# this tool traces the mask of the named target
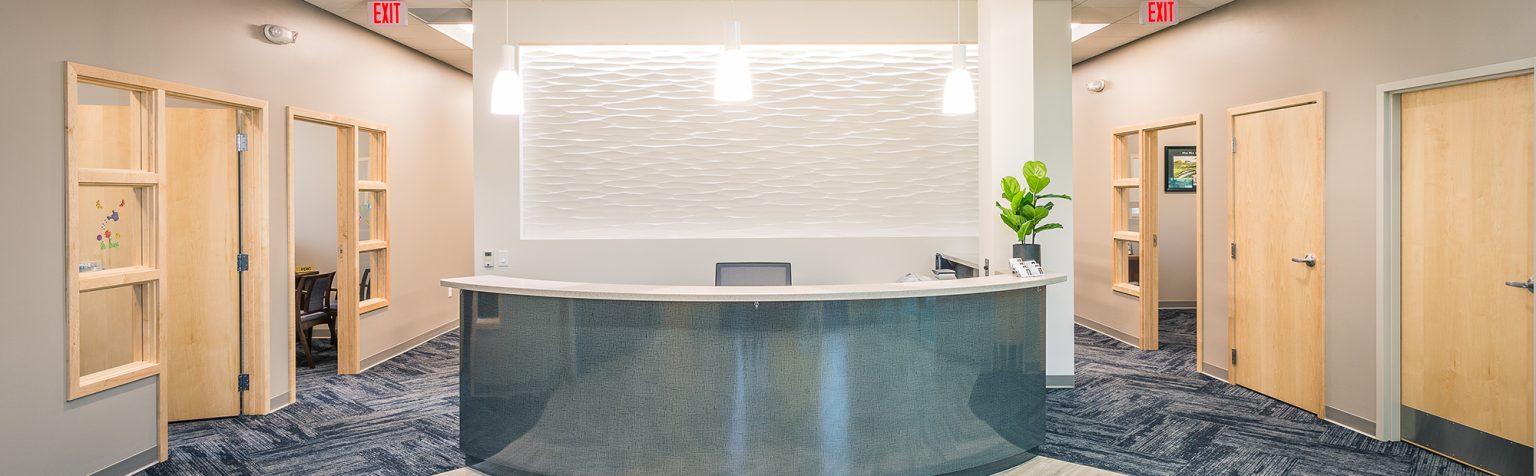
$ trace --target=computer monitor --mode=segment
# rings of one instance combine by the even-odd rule
[[[784,262],[727,262],[716,264],[715,286],[787,286],[792,284],[790,263]]]

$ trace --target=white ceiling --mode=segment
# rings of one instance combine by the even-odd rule
[[[310,3],[404,45],[435,58],[468,73],[472,72],[471,65],[471,49],[461,44],[415,17],[409,18],[406,26],[376,26],[371,24],[369,8],[369,0],[304,0]],[[472,0],[409,0],[405,2],[408,9],[423,8],[469,8]]]
[[[1164,29],[1167,25],[1140,25],[1136,14],[1141,0],[1073,0],[1072,21],[1076,23],[1103,23],[1107,26],[1076,41],[1072,46],[1072,60],[1075,64]],[[372,25],[369,19],[368,0],[304,0],[352,22],[467,72],[471,72],[471,49],[459,43],[414,17],[403,27]],[[1180,21],[1185,21],[1235,0],[1178,0],[1178,16]],[[472,6],[472,0],[408,0],[407,8],[467,8]]]
[[[1140,0],[1073,0],[1072,22],[1085,24],[1096,23],[1109,25],[1073,43],[1072,52],[1074,64],[1083,61],[1156,32],[1168,27],[1167,25],[1143,25],[1139,23],[1137,13]],[[1182,22],[1235,0],[1177,0],[1177,19]]]

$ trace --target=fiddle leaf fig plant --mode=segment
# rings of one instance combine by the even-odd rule
[[[1042,231],[1065,228],[1060,223],[1042,223],[1049,215],[1055,203],[1051,199],[1071,200],[1071,196],[1064,194],[1046,194],[1042,193],[1051,181],[1047,174],[1046,164],[1039,161],[1028,161],[1022,168],[1024,181],[1022,185],[1014,176],[1005,176],[1001,181],[1003,202],[994,202],[1001,211],[1000,216],[1003,222],[1017,234],[1020,243],[1034,244],[1036,235]]]

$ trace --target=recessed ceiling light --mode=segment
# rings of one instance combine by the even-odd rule
[[[1087,24],[1077,23],[1072,23],[1071,28],[1072,36],[1070,40],[1074,42],[1107,26],[1109,24],[1099,23],[1091,23]]]
[[[474,25],[469,23],[459,23],[457,24],[428,24],[433,28],[467,47],[472,47]]]

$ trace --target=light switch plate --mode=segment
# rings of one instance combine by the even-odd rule
[[[496,253],[496,267],[510,267],[510,254],[508,250],[498,250]]]

